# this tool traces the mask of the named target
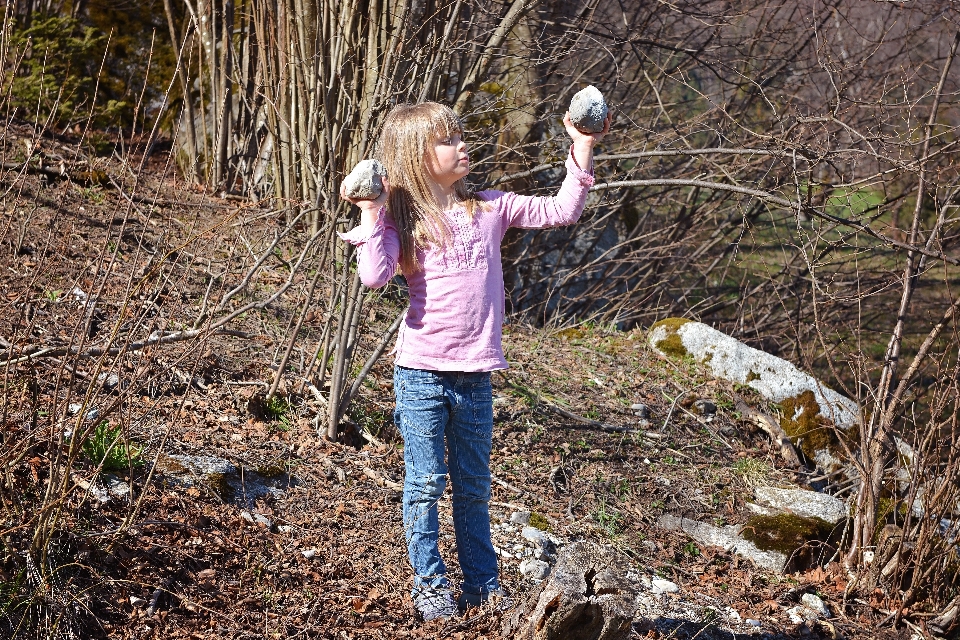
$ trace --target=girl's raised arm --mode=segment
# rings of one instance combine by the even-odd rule
[[[358,272],[364,285],[371,288],[383,287],[396,273],[400,255],[400,241],[397,229],[387,214],[384,206],[389,194],[388,181],[383,179],[384,189],[376,200],[357,200],[346,197],[342,184],[340,192],[341,197],[358,206],[361,211],[361,223],[349,232],[337,234],[345,241],[358,247]]]
[[[557,195],[550,197],[523,196],[512,193],[487,192],[490,195],[499,200],[503,219],[503,234],[508,227],[530,228],[542,228],[572,224],[578,220],[584,206],[587,194],[594,181],[593,172],[593,148],[609,131],[613,116],[608,114],[603,131],[596,133],[583,133],[576,129],[567,113],[564,119],[564,124],[573,141],[566,164],[567,173]]]

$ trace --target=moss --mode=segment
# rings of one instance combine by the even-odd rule
[[[529,525],[545,532],[551,532],[552,528],[548,520],[541,514],[533,511],[530,516]]]
[[[288,470],[285,461],[275,461],[275,462],[263,464],[256,469],[256,473],[265,478],[275,478],[287,474]]]
[[[225,501],[231,500],[236,495],[233,489],[230,485],[225,474],[219,473],[208,473],[205,477],[205,484]]]
[[[742,530],[743,537],[757,546],[760,550],[780,552],[791,558],[790,565],[800,566],[810,563],[813,553],[822,551],[817,544],[811,545],[810,543],[828,543],[835,542],[834,538],[839,538],[841,527],[837,527],[819,518],[806,518],[792,514],[757,515],[750,518]]]
[[[821,415],[820,407],[812,390],[807,390],[797,396],[784,400],[781,404],[782,414],[780,424],[784,431],[795,445],[799,443],[801,449],[808,459],[813,459],[817,451],[826,450],[838,456],[843,453],[833,425]]]
[[[157,460],[157,468],[161,471],[165,473],[175,474],[180,473],[185,473],[189,471],[186,467],[176,460],[169,457],[167,455],[161,454]]]
[[[752,382],[752,381],[761,379],[761,376],[757,373],[752,370],[750,370],[747,375],[746,378],[746,383]]]
[[[582,330],[575,328],[567,328],[559,331],[556,335],[562,339],[566,340],[570,340],[582,338],[584,334]]]
[[[663,327],[666,331],[666,337],[656,342],[654,346],[666,355],[678,358],[682,358],[688,355],[687,349],[683,346],[682,341],[677,332],[680,327],[692,321],[683,318],[667,318],[657,322],[651,326],[651,331]]]

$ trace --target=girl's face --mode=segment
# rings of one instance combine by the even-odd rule
[[[461,133],[457,132],[447,137],[441,137],[435,140],[432,147],[432,153],[429,147],[425,164],[431,178],[444,188],[449,188],[458,180],[468,175],[470,168],[466,145],[463,141]]]

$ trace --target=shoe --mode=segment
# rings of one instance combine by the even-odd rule
[[[425,621],[440,619],[447,620],[458,614],[458,607],[449,589],[439,588],[424,588],[414,599],[414,605],[420,617]]]
[[[501,586],[482,594],[462,593],[457,600],[457,604],[460,612],[464,612],[468,609],[482,606],[484,605],[491,606],[494,610],[502,612],[513,608],[515,604],[514,600]]]

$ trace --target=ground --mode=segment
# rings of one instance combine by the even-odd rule
[[[215,335],[132,351],[117,359],[59,357],[6,364],[3,424],[6,445],[0,614],[11,633],[92,638],[491,638],[499,636],[500,614],[488,611],[447,622],[419,623],[412,614],[398,490],[403,475],[402,444],[392,423],[391,357],[382,357],[354,400],[343,444],[319,438],[315,418],[326,408],[298,386],[296,365],[279,388],[284,402],[265,411],[262,400],[297,309],[294,294],[237,317],[230,335]],[[687,619],[636,622],[637,637],[731,637],[717,610],[759,620],[762,634],[834,637],[898,636],[906,631],[874,631],[873,626],[888,617],[882,595],[842,605],[845,578],[835,563],[797,575],[772,576],[718,549],[699,548],[682,534],[660,531],[655,522],[664,512],[728,525],[746,521],[743,505],[756,483],[803,484],[806,476],[786,469],[765,436],[734,412],[735,388],[709,378],[692,360],[662,358],[649,348],[643,328],[625,331],[595,326],[532,327],[518,321],[504,327],[504,345],[510,369],[495,374],[492,523],[501,526],[518,509],[538,513],[540,525],[564,540],[586,539],[616,546],[645,576],[666,578],[680,586],[680,593],[662,596],[666,604],[698,603]],[[87,165],[117,178],[115,183],[24,172],[6,175],[8,215],[0,287],[7,303],[0,330],[8,354],[24,354],[37,347],[134,342],[156,331],[184,328],[201,312],[210,281],[224,294],[231,276],[243,272],[229,261],[284,225],[284,214],[198,192],[177,179],[161,149],[136,184],[116,159],[87,159]],[[133,502],[117,498],[100,505],[82,486],[97,476],[96,464],[72,445],[70,426],[92,430],[100,420],[81,420],[92,407],[129,437],[130,454],[112,474],[133,487]],[[281,481],[284,490],[253,501],[230,491],[212,475],[189,487],[176,482],[166,455],[212,455]],[[370,300],[360,351],[367,354],[403,302],[390,292]],[[790,624],[784,612],[806,592],[820,593],[835,617],[810,629]],[[295,254],[283,248],[253,281],[255,292],[279,287]],[[448,500],[441,504],[442,549],[455,581],[458,575]],[[520,599],[534,586],[518,573],[516,558],[502,558],[502,582]],[[310,312],[301,337],[309,352],[322,333],[323,314]],[[73,465],[61,502],[44,496],[50,477],[61,478],[68,457]],[[44,556],[23,556],[41,526],[53,527]],[[82,322],[88,295],[104,300],[97,327]],[[51,157],[63,140],[41,140]],[[174,255],[165,282],[155,271]],[[699,399],[713,402],[717,414],[702,411]],[[635,404],[647,406],[649,418],[637,418]],[[7,132],[7,150],[17,147],[13,133]]]

